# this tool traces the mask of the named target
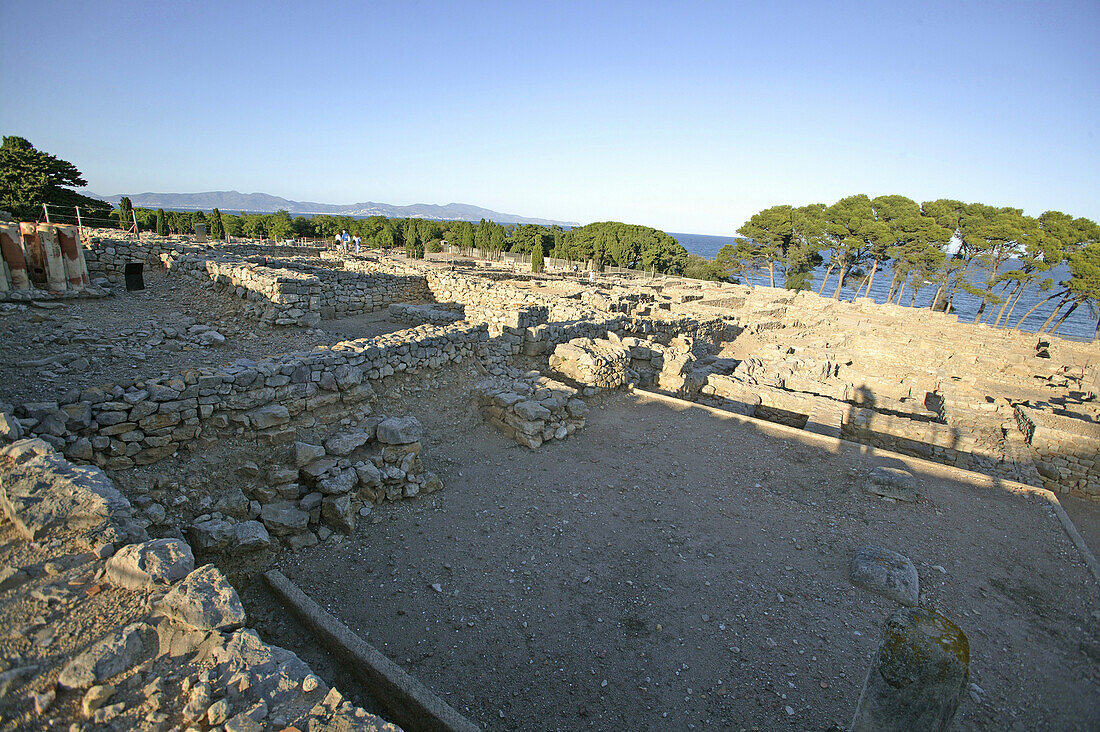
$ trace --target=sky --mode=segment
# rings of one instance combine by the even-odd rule
[[[1100,2],[1082,2],[555,2],[70,2],[1,0],[0,129],[77,165],[96,194],[236,190],[325,203],[469,203],[508,213],[581,222],[616,220],[680,232],[730,236],[752,214],[773,204],[827,203],[853,193],[906,195],[919,201],[945,197],[1020,208],[1033,217],[1050,208],[1100,221]]]

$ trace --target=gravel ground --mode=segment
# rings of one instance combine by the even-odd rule
[[[1087,727],[1100,717],[1100,639],[1096,634],[1097,588],[1048,507],[1038,500],[918,474],[925,500],[913,507],[868,498],[855,489],[872,465],[859,456],[840,456],[692,410],[682,411],[632,395],[613,395],[591,414],[588,427],[569,440],[532,451],[513,445],[480,423],[458,396],[434,391],[409,407],[425,422],[430,466],[444,477],[445,491],[428,498],[375,509],[375,522],[361,526],[352,540],[320,546],[278,559],[277,566],[329,610],[479,724],[491,729],[660,728],[831,729],[847,726],[882,625],[894,605],[847,582],[847,564],[854,546],[873,542],[910,556],[921,575],[923,602],[955,619],[970,637],[974,693],[959,710],[959,729],[1062,729]]]

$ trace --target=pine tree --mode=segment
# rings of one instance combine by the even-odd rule
[[[536,243],[532,250],[531,267],[531,271],[535,273],[539,273],[544,271],[544,258],[542,244]]]
[[[160,236],[166,236],[167,234],[166,216],[163,208],[157,210],[156,215],[155,231]]]
[[[4,136],[0,149],[0,210],[9,211],[17,220],[34,221],[43,215],[42,204],[61,207],[71,212],[74,206],[79,206],[83,215],[88,218],[105,219],[110,215],[112,207],[105,202],[76,193],[72,188],[84,187],[86,183],[80,172],[73,164],[36,149],[24,138],[16,136]]]

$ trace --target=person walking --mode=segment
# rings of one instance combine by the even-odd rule
[[[349,233],[345,230],[343,230],[342,235],[343,249],[346,253],[348,250],[350,241],[350,237]]]
[[[359,255],[361,244],[361,237],[357,232],[353,237],[354,253]]]
[[[339,249],[341,244],[341,236],[339,232],[334,235],[334,249]]]

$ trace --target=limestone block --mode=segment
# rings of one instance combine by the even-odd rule
[[[405,417],[390,417],[379,423],[377,427],[377,437],[380,442],[393,445],[401,445],[419,442],[423,433],[422,424],[414,417],[409,416]]]
[[[228,631],[242,626],[246,619],[244,610],[236,591],[220,571],[213,565],[208,564],[193,571],[164,597],[160,605],[160,611],[174,621],[199,630],[213,630]]]
[[[149,625],[139,622],[122,627],[117,627],[77,656],[63,668],[58,679],[60,685],[68,689],[85,688],[110,678],[131,668],[155,651],[155,635]]]
[[[261,510],[261,519],[267,529],[276,536],[285,536],[303,531],[307,528],[309,521],[309,513],[300,510],[294,505],[289,502],[266,504]]]
[[[109,558],[106,564],[106,574],[108,581],[115,585],[128,589],[143,589],[157,583],[169,584],[183,578],[194,569],[194,559],[190,546],[182,540],[173,538],[165,538],[125,546]]]

